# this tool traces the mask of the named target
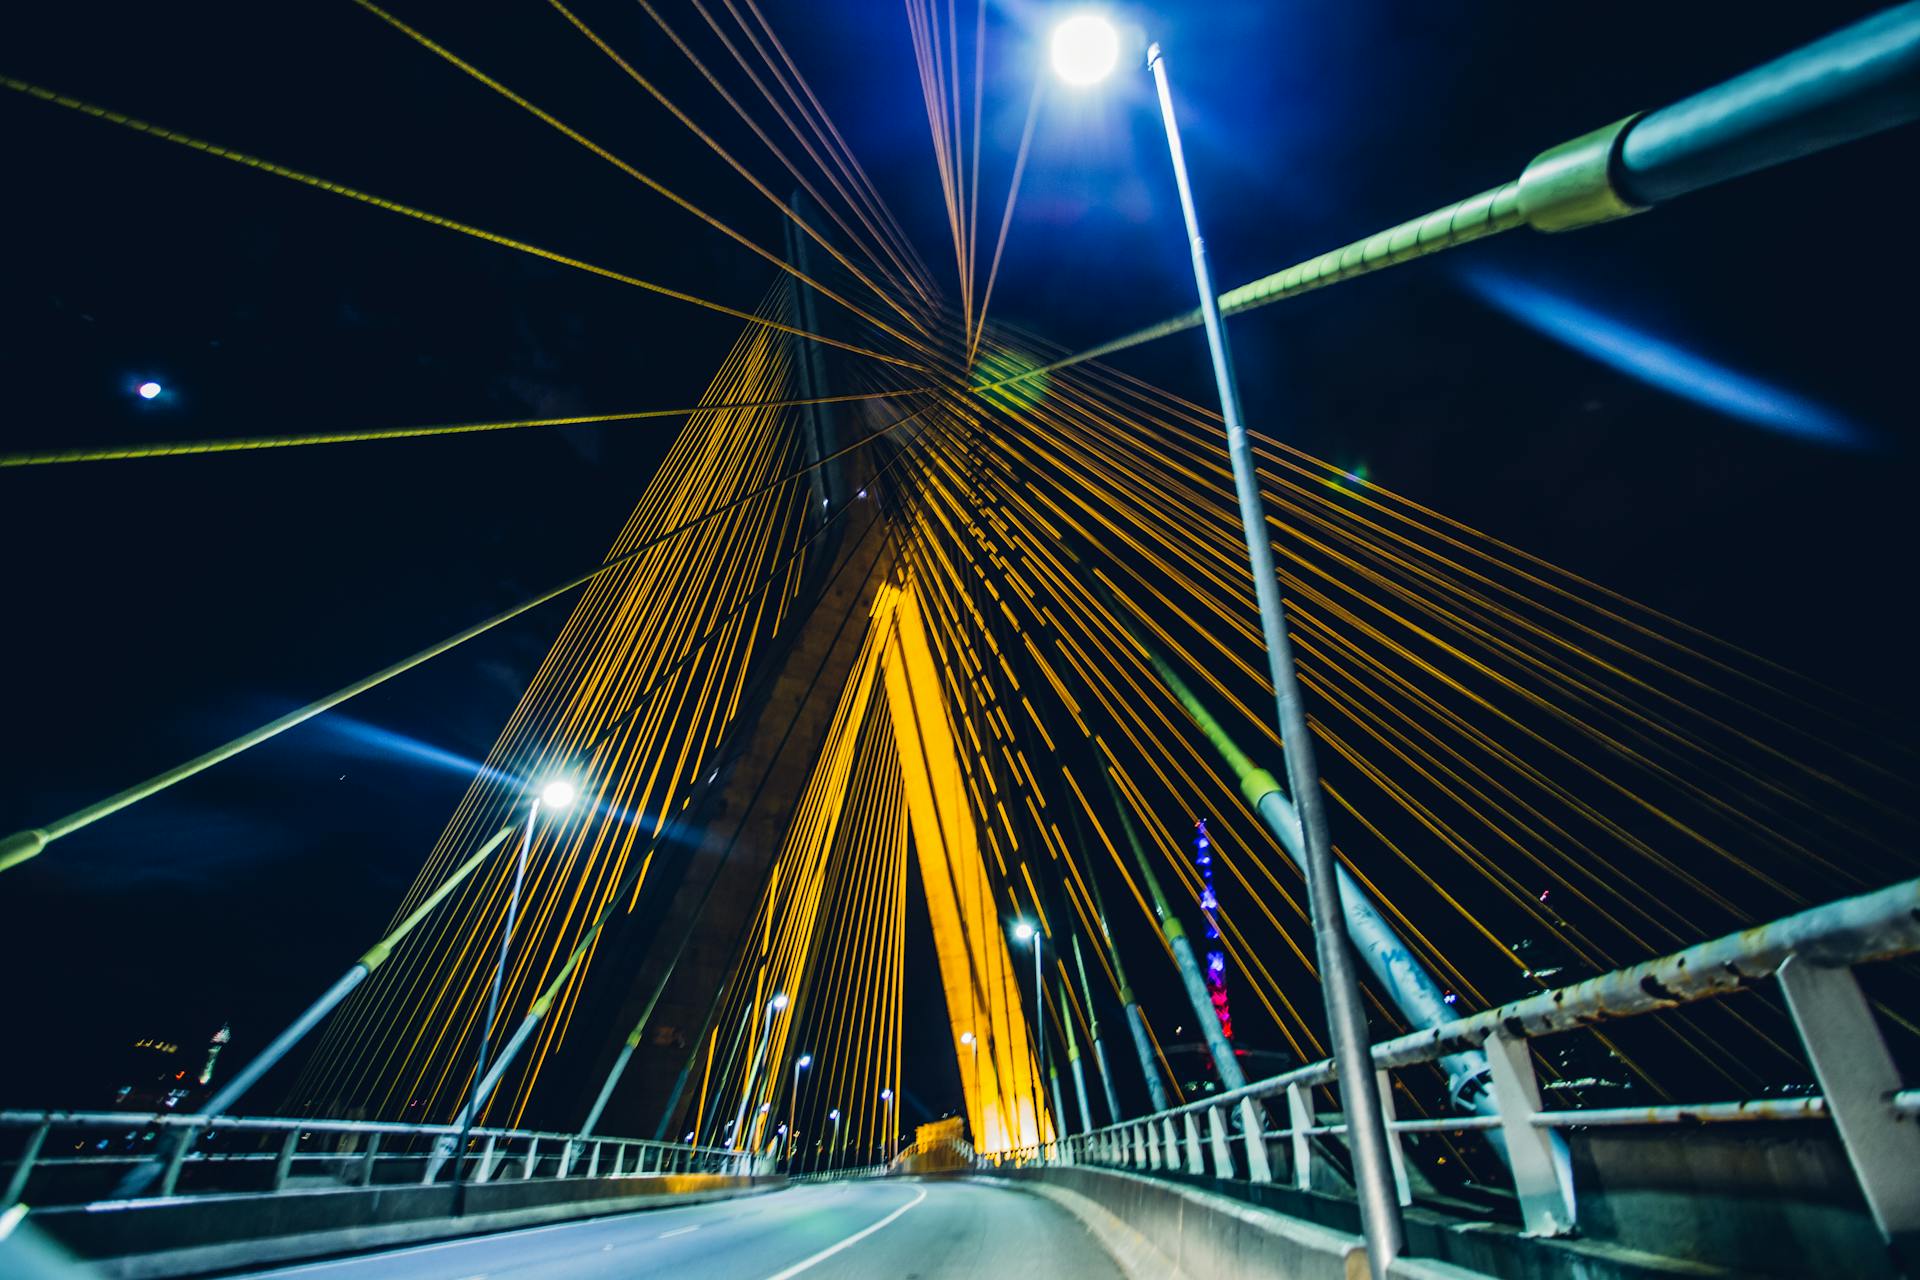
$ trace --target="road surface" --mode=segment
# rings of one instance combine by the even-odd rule
[[[832,1277],[885,1277],[889,1280],[1044,1276],[1051,1280],[1106,1280],[1120,1272],[1082,1222],[1050,1200],[1015,1189],[977,1182],[880,1180],[810,1186],[680,1208],[651,1210],[254,1272],[262,1280],[630,1280],[640,1275],[686,1276],[701,1280],[824,1280]]]

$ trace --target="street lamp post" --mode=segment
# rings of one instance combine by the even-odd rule
[[[1022,920],[1015,923],[1014,934],[1017,940],[1030,943],[1034,957],[1035,1019],[1038,1064],[1040,1079],[1036,1083],[1036,1095],[1047,1088],[1048,1083],[1053,1083],[1052,1097],[1056,1116],[1056,1127],[1064,1123],[1064,1116],[1056,1082],[1052,1079],[1044,1023],[1044,996],[1042,962],[1042,935],[1040,930],[1029,922]],[[1045,1145],[1044,1132],[1040,1123],[1040,1099],[1037,1095],[1035,1108],[1036,1116],[1036,1147]]]
[[[782,992],[776,992],[767,1002],[762,1037],[746,1082],[736,1114],[733,1130],[728,1143],[730,1149],[737,1149],[746,1135],[747,1115],[770,1048],[772,1022],[775,1015],[787,1006],[787,996]],[[751,1140],[744,1144],[751,1153]]]
[[[986,1103],[981,1088],[978,1060],[978,1038],[974,1032],[970,1030],[961,1034],[960,1042],[970,1049],[975,1103],[978,1109],[980,1121],[979,1130],[973,1135],[976,1149],[986,1146]]]
[[[1304,838],[1309,899],[1341,1095],[1346,1113],[1371,1273],[1378,1280],[1403,1248],[1403,1233],[1361,997],[1348,941],[1310,734],[1292,657],[1261,491],[1242,414],[1228,340],[1192,194],[1164,58],[1157,43],[1147,49],[1188,237],[1203,323],[1208,341],[1266,647],[1289,791],[1295,803]],[[1094,15],[1077,15],[1056,27],[1052,48],[1055,70],[1069,83],[1088,85],[1104,77],[1117,62],[1119,40],[1111,25]]]
[[[828,1166],[832,1168],[839,1157],[839,1140],[841,1112],[837,1107],[830,1111],[829,1117],[833,1126],[833,1135],[830,1149],[828,1153]]]
[[[546,783],[531,800],[520,846],[485,1016],[480,1026],[472,1093],[461,1114],[461,1125],[454,1152],[454,1212],[457,1217],[464,1211],[466,1185],[464,1180],[465,1154],[472,1126],[485,1102],[483,1094],[487,1074],[491,1031],[501,1001],[505,972],[535,826],[542,805],[557,813],[570,807],[575,797],[575,788],[564,779],[555,779]]]
[[[897,1136],[894,1132],[892,1118],[894,1094],[892,1088],[885,1088],[880,1095],[883,1105],[883,1122],[888,1125],[883,1149],[887,1154],[887,1163],[891,1164],[894,1154],[897,1149]]]
[[[793,1148],[797,1133],[796,1121],[797,1109],[797,1097],[801,1071],[810,1066],[812,1061],[811,1054],[803,1054],[795,1061],[793,1075],[793,1085],[789,1100],[787,1158],[791,1161]]]

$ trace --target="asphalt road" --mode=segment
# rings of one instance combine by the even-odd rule
[[[262,1271],[253,1276],[309,1280],[625,1280],[648,1275],[692,1276],[699,1280],[826,1280],[830,1277],[885,1277],[897,1280],[971,1277],[1044,1276],[1056,1280],[1117,1276],[1116,1265],[1078,1218],[1041,1196],[976,1182],[883,1180],[812,1186],[682,1208],[652,1210]]]

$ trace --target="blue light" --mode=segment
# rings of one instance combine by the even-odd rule
[[[1639,380],[1723,414],[1774,431],[1827,445],[1861,447],[1869,443],[1867,433],[1835,412],[1791,392],[1719,364],[1533,284],[1488,268],[1472,268],[1457,273],[1466,287],[1487,304],[1552,339]]]
[[[137,392],[142,399],[151,400],[160,395],[163,389],[159,383],[152,381],[145,381],[138,386]]]
[[[467,776],[479,775],[497,782],[507,782],[517,790],[524,789],[524,781],[494,769],[481,762],[415,738],[337,712],[318,721],[320,725],[351,745],[354,754],[375,758],[406,760]]]

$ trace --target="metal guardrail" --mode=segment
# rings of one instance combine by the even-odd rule
[[[181,1194],[182,1174],[272,1162],[265,1180],[241,1178],[240,1193],[276,1194],[286,1189],[297,1173],[321,1168],[327,1181],[346,1186],[421,1184],[452,1179],[455,1161],[435,1158],[457,1138],[458,1126],[329,1119],[159,1114],[112,1111],[38,1111],[0,1110],[0,1130],[25,1132],[0,1196],[0,1211],[21,1201],[37,1173],[49,1185],[60,1170],[106,1166],[123,1168],[165,1158],[156,1192],[162,1198]],[[539,1177],[614,1178],[696,1173],[767,1173],[771,1160],[734,1150],[665,1142],[517,1129],[475,1127],[464,1158],[468,1183]],[[187,1195],[198,1189],[234,1194],[234,1185],[209,1187],[210,1178],[187,1177]],[[419,1163],[422,1173],[398,1175],[403,1162]],[[161,1136],[185,1137],[184,1141],[161,1141]],[[59,1188],[48,1186],[58,1204]]]
[[[1574,1228],[1577,1204],[1570,1166],[1555,1158],[1549,1135],[1561,1128],[1832,1119],[1880,1233],[1889,1241],[1920,1229],[1920,1090],[1905,1088],[1852,968],[1920,951],[1920,878],[1713,940],[1663,957],[1371,1046],[1401,1204],[1412,1202],[1401,1143],[1405,1133],[1474,1130],[1496,1131],[1505,1145],[1527,1235],[1558,1235]],[[1770,978],[1778,981],[1823,1096],[1670,1106],[1544,1110],[1529,1043],[1535,1037],[1670,1008],[1756,986]],[[1206,1175],[1229,1179],[1274,1182],[1270,1141],[1287,1145],[1290,1181],[1302,1190],[1311,1187],[1315,1136],[1345,1134],[1346,1124],[1317,1122],[1313,1090],[1335,1084],[1334,1062],[1321,1060],[1271,1078],[1161,1112],[995,1158],[1012,1164],[1087,1164]],[[1387,1072],[1473,1048],[1487,1052],[1496,1113],[1406,1121],[1395,1117]],[[1269,1129],[1261,1102],[1285,1098],[1288,1127]]]

